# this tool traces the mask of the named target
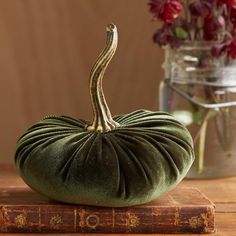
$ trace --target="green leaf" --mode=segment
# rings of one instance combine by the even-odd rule
[[[196,124],[201,125],[201,123],[202,123],[204,119],[205,113],[206,110],[203,108],[201,109],[200,109],[197,111],[193,113],[193,122]],[[211,110],[208,112],[207,119],[211,119],[215,117],[219,112],[219,110]]]
[[[186,31],[181,27],[176,27],[175,30],[175,34],[178,39],[180,39],[184,40],[188,39],[188,35],[187,31]]]
[[[193,122],[196,124],[201,125],[202,120],[204,119],[205,109],[201,109],[197,110],[197,111],[193,113]]]

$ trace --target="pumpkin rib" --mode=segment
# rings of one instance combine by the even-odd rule
[[[133,120],[126,123],[126,127],[137,127],[135,128],[141,127],[139,128],[157,127],[157,128],[167,124],[172,124],[176,126],[183,127],[183,125],[178,122],[175,121],[171,119],[166,119],[168,118],[161,120],[163,119],[158,119],[158,122],[156,117],[155,120],[153,117],[151,120],[150,116],[148,119],[148,117],[144,119]]]
[[[129,181],[129,177],[126,175],[129,173],[124,171],[124,170],[126,166],[127,161],[123,161],[123,155],[121,155],[120,150],[123,153],[125,153],[122,147],[121,147],[118,142],[117,144],[117,140],[114,135],[108,135],[111,137],[109,137],[112,143],[114,148],[116,151],[116,155],[118,159],[119,163],[120,170],[120,174],[123,185],[123,199],[129,199],[131,194],[131,192],[128,182]],[[112,142],[113,139],[116,140],[116,142]]]
[[[175,173],[175,180],[177,180],[179,176],[183,175],[181,174],[179,168],[180,170],[180,168],[176,163],[173,158],[173,157],[162,144],[158,142],[158,143],[156,142],[157,147],[158,145],[159,150],[165,158],[164,159],[168,162],[168,166],[172,168],[171,174]]]
[[[122,143],[120,139],[121,138],[116,137],[116,135],[112,136],[116,139],[116,143],[120,146],[124,153],[128,153],[132,158],[133,159],[135,160],[135,164],[139,167],[138,168],[143,175],[144,173],[145,178],[150,185],[153,186],[153,182],[149,175],[142,165],[143,163],[141,165],[139,158],[137,158],[133,152],[129,149],[124,146],[126,145],[122,145]],[[120,136],[118,137],[122,137],[124,136]],[[136,140],[136,137],[135,138]]]
[[[138,110],[138,113],[134,112],[123,116],[123,119],[119,119],[119,121],[117,119],[117,122],[121,122],[122,123],[128,124],[133,121],[142,120],[142,118],[149,120],[151,120],[151,118],[155,118],[154,120],[156,121],[156,117],[157,115],[160,119],[171,121],[173,121],[180,124],[180,122],[175,119],[174,118],[173,116],[165,112],[152,112],[148,110]],[[116,119],[120,117],[115,117]]]
[[[114,117],[118,123],[119,122],[126,123],[130,121],[128,120],[138,119],[140,116],[141,115],[143,116],[145,114],[142,114],[143,110],[139,110],[135,111],[131,113],[123,115],[115,116]]]
[[[164,150],[171,156],[170,161],[173,162],[174,165],[178,167],[178,171],[180,169],[186,170],[187,167],[182,165],[184,164],[183,163],[185,162],[179,161],[183,159],[178,158],[176,159],[174,155],[170,153],[170,151],[164,146],[167,146],[162,144],[164,143],[160,143],[160,144],[163,148],[163,150]],[[186,153],[185,158],[185,160],[188,155],[189,157],[189,153],[185,152],[187,151],[183,149],[182,148],[179,144],[178,147],[178,148],[182,149],[182,151]],[[167,144],[170,145],[172,141],[173,142],[174,141],[170,140],[170,143]],[[192,166],[190,164],[189,167],[187,170]],[[183,174],[184,173],[180,173],[181,177]],[[193,154],[191,153],[190,153],[191,155]]]
[[[98,137],[99,134],[97,133],[92,133],[92,134],[86,142],[86,143],[85,142],[83,146],[84,148],[89,145],[87,143],[90,142],[90,137],[93,137],[93,139],[92,139],[90,144],[92,144],[88,146],[90,147],[89,148],[85,156],[85,158],[83,162],[86,163],[88,161],[90,154],[91,151],[93,147],[95,141]]]
[[[130,115],[124,115],[124,119],[123,119],[119,121],[121,125],[124,124],[126,125],[132,123],[134,121],[136,121],[147,116],[147,114],[143,114],[139,113],[138,114],[129,116]]]
[[[165,158],[162,158],[166,156],[162,153],[166,154],[165,152],[165,148],[164,150],[162,145],[161,147],[161,144],[151,137],[148,136],[144,134],[136,134],[135,139],[139,139],[141,143],[146,142],[144,141],[149,140],[148,143],[152,145],[154,148],[155,150],[157,146],[158,147],[158,151],[159,151],[161,155],[160,154],[159,159],[166,160]],[[168,153],[168,161],[172,164],[174,164],[174,168],[175,167],[174,169],[172,165],[169,165],[175,172],[176,168],[178,171],[179,167],[173,162],[172,157],[171,155],[170,157]],[[128,138],[128,137],[129,136],[125,137]],[[179,174],[175,175],[178,176],[178,175]],[[151,143],[150,141],[151,139]]]
[[[116,128],[119,129],[123,127],[127,127],[132,128],[132,127],[136,128],[140,127],[141,128],[146,128],[151,127],[152,129],[161,127],[162,126],[166,126],[168,124],[174,124],[172,125],[177,126],[183,128],[183,125],[178,122],[176,122],[171,119],[166,119],[168,118],[161,120],[163,119],[154,118],[156,119],[152,118],[153,119],[146,117],[148,118],[146,118],[142,120],[131,120],[125,123],[122,123],[121,121],[121,127]]]
[[[144,138],[141,138],[134,135],[130,136],[125,134],[126,135],[122,134],[123,135],[119,134],[118,137],[115,138],[118,140],[122,140],[123,144],[123,146],[127,149],[125,149],[127,153],[132,154],[130,152],[132,151],[131,147],[130,149],[126,148],[126,145],[125,145],[130,139],[129,144],[134,143],[135,140],[138,143],[145,143],[148,141]],[[145,173],[146,179],[149,179],[149,181],[151,184],[152,185],[153,180],[152,182],[151,178],[147,177],[150,176],[146,173]],[[142,159],[137,158],[136,159],[139,163],[140,164],[139,167],[141,165],[140,160]],[[143,167],[141,171],[143,173],[144,168],[143,170]],[[133,153],[132,153],[133,156],[135,154]],[[145,172],[147,171],[144,171],[144,173]],[[139,142],[140,141],[142,142]]]
[[[40,121],[43,122],[48,122],[53,121],[55,125],[56,122],[54,121],[60,122],[58,123],[63,123],[68,125],[76,127],[81,126],[81,128],[84,128],[87,123],[85,120],[81,119],[77,119],[67,116],[64,115],[60,116],[56,116],[50,117],[52,116],[46,117]]]
[[[32,152],[36,153],[38,149],[41,149],[43,144],[45,144],[45,142],[52,143],[52,141],[55,142],[59,140],[61,140],[61,136],[59,137],[54,137],[46,140],[46,138],[41,140],[37,140],[39,141],[35,142],[35,145],[29,147],[27,144],[26,148],[28,149],[27,156],[25,152],[24,154],[20,160],[20,165],[22,169],[23,169],[26,164],[27,167],[27,162],[29,161],[32,156]]]
[[[188,149],[193,147],[192,143],[186,142],[185,140],[177,138],[176,137],[175,135],[167,134],[169,133],[164,133],[160,131],[148,130],[137,128],[126,128],[121,130],[119,130],[119,133],[117,129],[116,135],[117,134],[122,133],[127,133],[136,134],[138,135],[142,133],[146,134],[147,133],[151,134],[159,138],[160,139],[169,140],[169,139],[173,140],[176,144],[181,145],[183,145]]]
[[[120,147],[119,148],[119,152],[117,152],[120,156],[119,160],[122,159],[123,156],[127,156],[129,159],[130,160],[134,163],[137,168],[136,169],[144,176],[145,182],[152,183],[153,183],[149,178],[149,177],[145,170],[142,166],[138,158],[135,158],[135,156],[131,149],[126,149],[124,145],[122,145],[120,140],[113,136],[112,138],[116,140],[116,142],[114,146],[116,150],[116,146]],[[129,198],[129,195],[131,194],[126,194],[126,198]],[[125,162],[127,162],[126,160]],[[126,177],[125,179],[127,179]],[[124,174],[123,175],[124,177]]]
[[[65,182],[66,182],[68,178],[68,174],[71,166],[74,160],[78,158],[78,154],[81,150],[82,149],[83,141],[87,139],[87,138],[91,136],[91,134],[85,134],[84,137],[79,140],[79,143],[77,140],[76,144],[77,146],[73,152],[72,152],[70,157],[63,163],[61,168],[59,168],[58,172],[58,176],[61,176],[64,183]],[[78,139],[78,135],[74,137],[74,138]]]
[[[55,130],[55,128],[52,129],[52,132],[49,132],[45,133],[45,130],[48,130],[44,128],[40,128],[36,130],[34,130],[28,129],[27,132],[20,137],[17,142],[17,146],[19,143],[19,141],[24,142],[30,142],[34,141],[31,139],[37,139],[39,136],[40,138],[42,137],[56,135],[63,135],[67,133],[69,134],[75,132],[75,133],[79,131],[75,129],[65,129],[62,131]]]
[[[19,157],[23,158],[21,153],[25,151],[26,151],[25,149],[27,149],[27,154],[28,155],[29,155],[31,151],[32,151],[43,143],[48,140],[48,135],[44,135],[46,136],[44,137],[39,140],[36,137],[28,139],[29,140],[26,140],[20,144],[17,148],[15,157],[17,156],[21,156]],[[54,139],[56,138],[60,138],[61,140],[61,137],[54,137]],[[23,156],[25,156],[26,155],[25,152]],[[29,145],[29,144],[31,144],[30,148]],[[15,159],[16,161],[16,158]]]
[[[31,129],[30,128],[29,133],[33,133],[34,131],[34,135],[37,135],[38,132],[40,136],[43,130],[44,133],[45,132],[49,133],[47,134],[51,134],[64,133],[62,134],[69,132],[74,133],[72,132],[77,132],[77,134],[79,130],[78,128],[64,127],[64,126],[60,124],[59,128],[58,125],[53,127],[43,127],[36,129]]]
[[[178,145],[180,144],[171,139],[166,138],[160,135],[159,138],[158,143],[157,140],[153,138],[153,137],[149,135],[149,136],[144,133],[145,134],[135,133],[135,135],[137,135],[145,137],[144,139],[143,137],[143,140],[147,139],[149,140],[151,139],[155,145],[156,145],[163,150],[163,147],[162,143],[160,139],[164,139],[165,140],[169,143],[172,143],[173,141],[173,144],[179,146],[181,148],[183,148],[182,145]],[[171,154],[169,157],[169,160],[177,169],[179,172],[179,165],[177,165],[173,157],[172,156]],[[190,154],[186,153],[186,157],[189,156],[189,155]],[[189,153],[193,156],[194,156],[193,152],[191,153]],[[168,152],[166,148],[164,148],[164,151],[165,149],[167,153]],[[185,149],[182,150],[186,152]],[[137,136],[134,138],[138,138]],[[179,140],[177,141],[181,141],[183,140]],[[172,165],[169,166],[173,167]],[[163,156],[165,156],[164,154]],[[178,177],[178,174],[177,175]]]
[[[132,112],[128,114],[115,116],[114,117],[123,119],[122,120],[126,119],[127,123],[129,120],[130,119],[135,119],[135,120],[146,116],[150,116],[150,115],[154,116],[156,115],[161,116],[165,115],[169,117],[172,117],[169,113],[165,112],[158,111],[156,112],[152,112],[148,110],[144,109],[139,109],[139,110]]]
[[[164,133],[160,131],[149,129],[147,130],[146,128],[142,129],[138,128],[126,128],[123,130],[118,130],[123,133],[123,132],[127,132],[135,134],[144,133],[144,134],[148,132],[148,133],[157,137],[161,139],[165,139],[166,140],[171,139],[176,143],[178,143],[178,145],[183,146],[186,148],[190,148],[190,150],[193,146],[193,143],[191,142],[186,142],[186,140],[178,138],[175,138],[177,137],[168,133]]]
[[[81,146],[78,150],[77,153],[80,153],[82,150],[87,149],[85,148],[89,145],[87,144],[91,144],[91,145],[87,151],[88,152],[82,153],[85,155],[82,155],[78,158],[81,159],[82,159],[83,156],[83,162],[82,160],[83,165],[85,165],[88,154],[90,149],[91,149],[95,139],[96,139],[97,135],[96,133],[90,133],[92,134],[88,135],[88,137],[85,142],[82,142]],[[79,156],[78,154],[76,155]]]
[[[61,128],[66,128],[77,129],[81,129],[82,131],[83,127],[81,126],[80,128],[80,123],[78,122],[73,124],[68,122],[65,120],[60,120],[56,118],[58,117],[53,117],[55,118],[45,119],[40,121],[36,124],[30,127],[32,128],[29,129],[35,129],[46,128],[50,128],[57,127],[59,124]]]
[[[106,138],[106,135],[105,138],[106,141],[109,145],[112,150],[113,150],[115,159],[116,159],[117,167],[117,173],[118,179],[117,177],[116,191],[116,195],[118,198],[125,199],[127,198],[126,188],[124,179],[124,174],[121,167],[120,159],[118,155],[118,153],[115,147],[117,146],[112,142],[112,140],[113,136],[111,139]]]

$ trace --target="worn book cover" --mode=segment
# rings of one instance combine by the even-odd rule
[[[50,200],[34,192],[30,189],[26,187],[24,188],[10,188],[0,189],[0,232],[35,233],[107,233],[213,233],[215,230],[214,218],[215,208],[214,204],[198,190],[195,188],[182,188],[178,187],[156,200],[144,205],[130,207],[114,208],[64,204]]]

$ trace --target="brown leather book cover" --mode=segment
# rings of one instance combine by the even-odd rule
[[[0,189],[0,232],[25,233],[106,233],[194,233],[213,233],[215,230],[214,218],[215,208],[214,204],[195,188],[181,188],[177,187],[157,200],[153,201],[148,204],[130,207],[116,208],[101,207],[64,204],[49,200],[27,188],[10,188]]]

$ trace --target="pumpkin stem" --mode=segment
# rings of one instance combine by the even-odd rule
[[[90,80],[89,85],[93,111],[94,119],[92,125],[87,126],[86,128],[88,131],[95,130],[101,132],[110,131],[120,125],[113,120],[108,106],[106,102],[102,87],[102,81],[104,73],[116,50],[118,41],[118,35],[116,26],[113,24],[109,24],[107,27],[107,39],[106,46],[102,52],[99,56],[92,69],[90,75]]]

